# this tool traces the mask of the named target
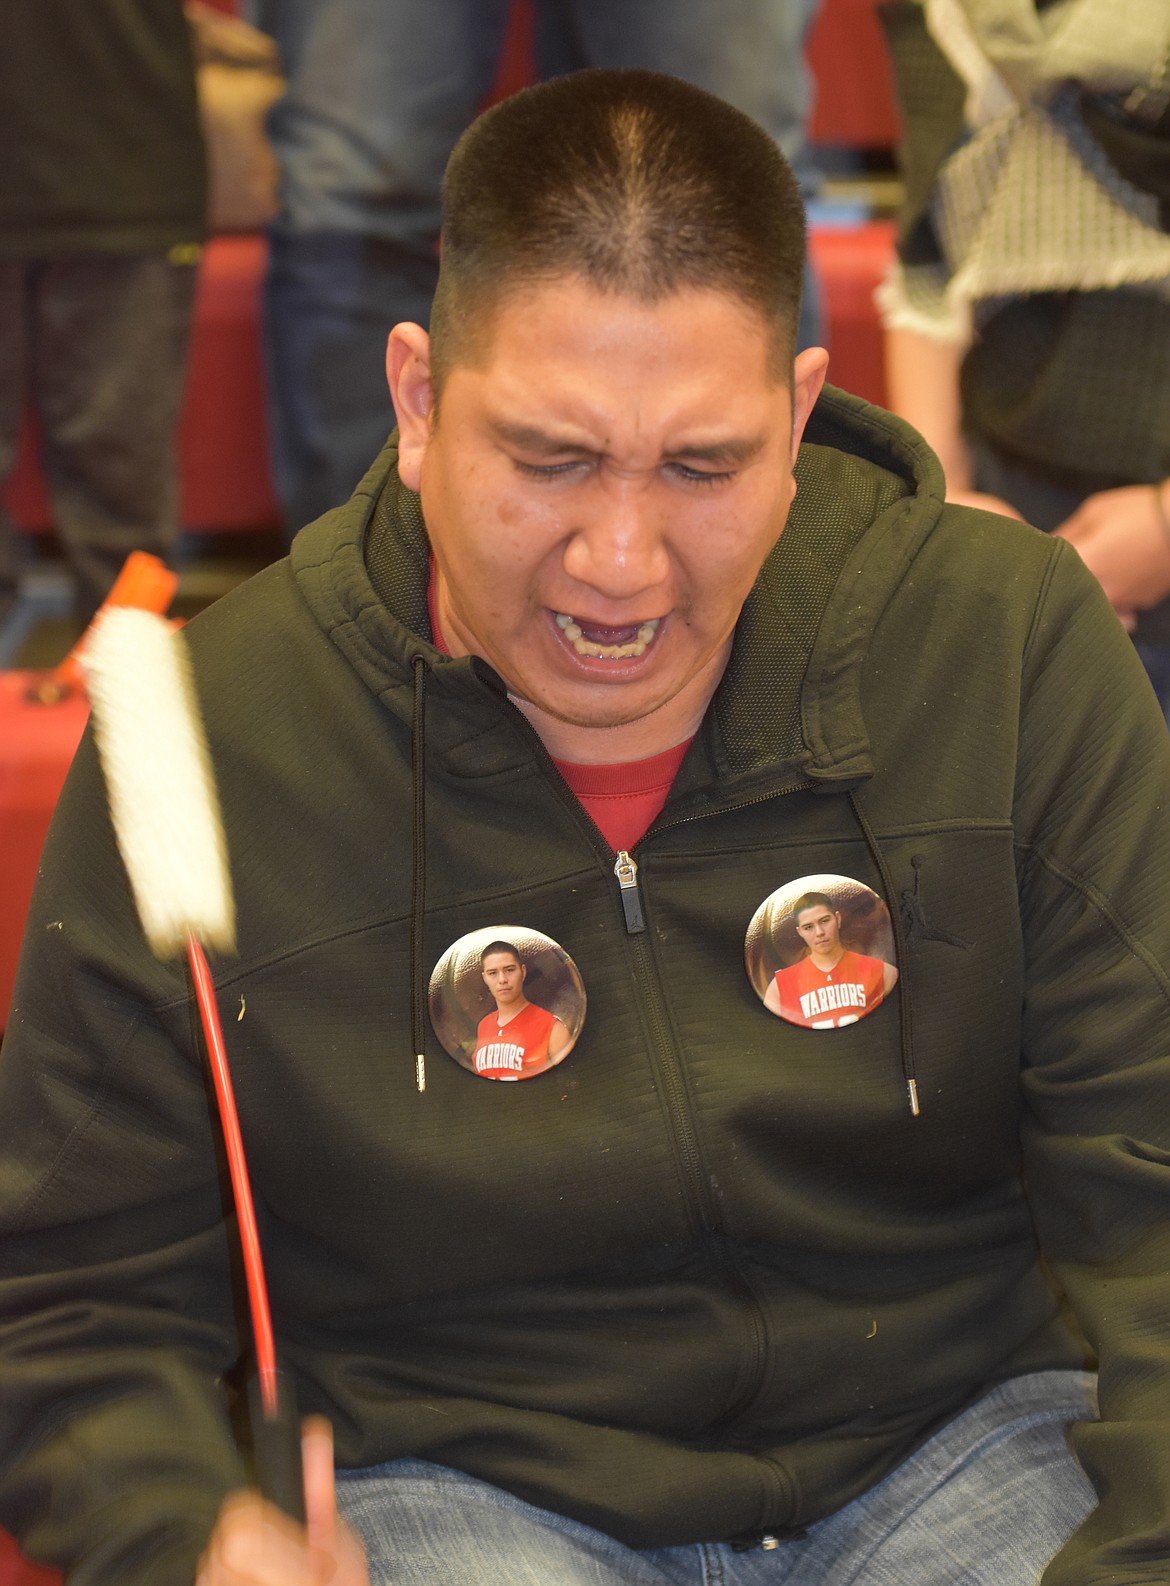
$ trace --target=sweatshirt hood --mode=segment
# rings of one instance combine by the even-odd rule
[[[796,466],[797,494],[784,532],[766,561],[742,611],[729,662],[704,725],[705,758],[721,782],[749,794],[754,783],[775,777],[778,763],[790,773],[842,792],[872,774],[872,760],[860,699],[860,668],[876,624],[939,515],[945,493],[941,467],[917,433],[893,415],[828,386],[810,418]],[[507,693],[501,678],[479,658],[450,659],[434,646],[427,606],[429,546],[419,498],[398,479],[396,432],[346,504],[304,528],[292,544],[291,565],[302,594],[320,626],[374,693],[406,722],[414,711],[414,663],[421,660],[442,694]],[[685,766],[671,800],[700,796],[695,764]],[[471,725],[462,711],[463,722],[453,729],[462,736]]]
[[[862,664],[877,624],[941,512],[946,487],[938,460],[916,431],[887,412],[829,386],[810,417],[796,465],[797,494],[783,535],[763,568],[739,622],[735,649],[715,702],[730,768],[745,776],[775,753],[775,739],[768,730],[748,731],[747,713],[760,709],[769,682],[740,669],[740,655],[749,655],[754,629],[768,631],[787,686],[771,683],[777,695],[767,716],[779,726],[781,708],[800,735],[784,745],[784,752],[802,757],[806,776],[827,786],[853,785],[872,773],[872,759],[860,699]]]

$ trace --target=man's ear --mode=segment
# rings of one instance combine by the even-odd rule
[[[791,461],[795,467],[796,457],[806,424],[826,379],[829,360],[827,349],[815,347],[804,350],[798,354],[794,362],[793,375],[793,415]]]
[[[407,487],[417,492],[420,487],[422,463],[430,433],[430,419],[433,397],[428,333],[416,323],[401,323],[392,330],[388,339],[386,357],[387,378],[400,432],[398,462],[399,476]]]

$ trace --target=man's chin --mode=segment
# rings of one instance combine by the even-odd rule
[[[507,681],[511,700],[522,711],[555,758],[570,761],[633,761],[661,752],[692,736],[723,670],[727,646],[704,666],[680,666],[680,658],[658,655],[652,668],[639,668],[637,676],[589,682],[559,675],[551,666],[548,675],[531,674]]]
[[[513,702],[538,727],[538,718],[543,717],[568,727],[596,731],[630,726],[654,716],[668,704],[673,695],[666,699],[635,700],[621,698],[622,686],[604,690],[606,697],[593,701],[568,700],[558,697],[530,697],[511,689],[509,695]]]

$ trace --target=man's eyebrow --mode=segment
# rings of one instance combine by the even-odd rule
[[[705,443],[685,443],[669,449],[668,456],[673,460],[683,459],[728,467],[741,465],[759,455],[767,444],[767,436],[758,435]],[[490,426],[501,440],[527,452],[548,455],[570,453],[594,455],[594,449],[584,442],[554,435],[535,427],[493,419]]]
[[[497,437],[521,450],[547,455],[560,454],[566,452],[584,453],[592,451],[584,443],[557,436],[534,427],[509,422],[505,420],[492,420],[489,425]]]
[[[763,451],[768,439],[763,435],[753,437],[733,438],[707,444],[685,444],[671,450],[671,458],[706,462],[718,465],[739,465],[751,460]]]

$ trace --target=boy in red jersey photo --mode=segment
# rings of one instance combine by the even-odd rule
[[[529,1002],[523,993],[527,970],[515,948],[505,941],[490,942],[481,955],[481,975],[497,1006],[479,1022],[473,1059],[474,1071],[482,1077],[512,1081],[543,1072],[560,1061],[567,1053],[573,1041],[564,1023],[547,1010]]]
[[[808,892],[797,899],[792,910],[792,921],[807,950],[807,956],[775,974],[763,1000],[766,1008],[789,1022],[811,1029],[833,1029],[853,1023],[875,1009],[895,986],[899,973],[892,963],[847,949],[841,938],[841,913],[826,893]]]

